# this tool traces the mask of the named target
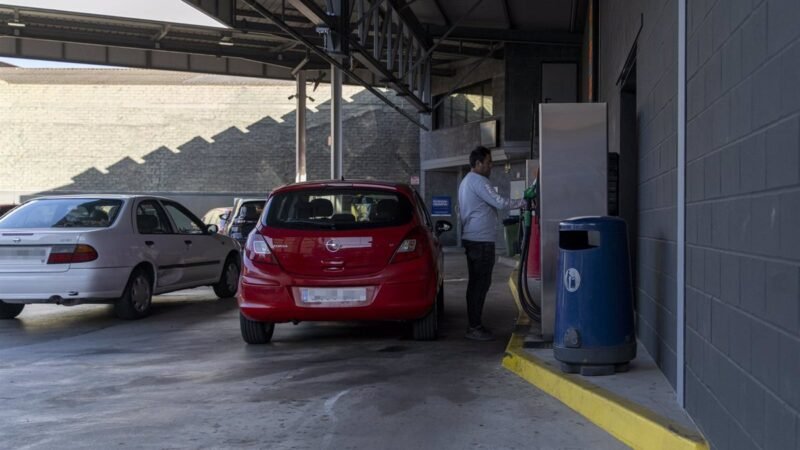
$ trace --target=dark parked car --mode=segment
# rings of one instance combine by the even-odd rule
[[[263,211],[265,203],[265,199],[245,198],[239,198],[235,200],[232,214],[225,230],[225,234],[236,240],[244,247],[249,234],[255,227]]]

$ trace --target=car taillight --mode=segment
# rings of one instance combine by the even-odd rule
[[[247,257],[255,263],[266,264],[277,264],[276,260],[263,236],[254,232],[249,235],[245,249]]]
[[[415,228],[406,236],[397,249],[390,263],[397,263],[407,261],[421,257],[424,253],[424,249],[426,242],[426,237],[420,228]]]
[[[93,247],[83,244],[79,244],[77,245],[57,245],[52,247],[50,254],[48,258],[47,264],[64,264],[88,262],[96,260],[98,257],[98,253]]]

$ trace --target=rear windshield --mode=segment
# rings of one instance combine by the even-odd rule
[[[68,198],[60,199],[46,199],[34,200],[18,207],[0,219],[0,229],[35,228],[103,228],[112,225],[120,211],[123,201],[114,199]]]
[[[277,194],[270,199],[267,208],[264,224],[269,227],[299,229],[332,229],[337,230],[362,229],[403,225],[409,223],[413,216],[411,203],[404,195],[385,190],[355,189],[310,190],[292,191]]]

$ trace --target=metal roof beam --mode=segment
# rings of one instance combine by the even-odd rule
[[[336,25],[335,20],[330,17],[325,11],[320,8],[311,0],[287,0],[287,2],[313,23],[319,26],[322,25],[326,26],[331,29],[335,29]]]
[[[477,41],[480,42],[485,41],[515,43],[554,45],[580,46],[582,43],[582,34],[557,31],[535,31],[513,30],[486,28],[464,27],[458,27],[446,37],[450,40]],[[449,29],[449,27],[436,26],[429,26],[428,29],[431,36],[435,38],[442,38]]]
[[[421,44],[424,50],[426,50],[433,45],[433,41],[430,36],[425,30],[409,6],[411,2],[407,0],[388,0],[388,2],[401,18],[404,24]]]
[[[291,35],[312,52],[330,64],[340,69],[345,74],[368,90],[385,103],[412,122],[424,130],[428,131],[429,129],[410,114],[394,103],[369,83],[324,51],[298,34],[275,14],[262,6],[257,0],[239,0],[249,6],[255,11],[269,19],[275,24]],[[427,108],[423,110],[428,112]]]
[[[49,41],[25,38],[0,37],[0,56],[19,58],[34,59],[147,69],[235,76],[293,80],[290,70],[284,67],[236,58],[222,57],[211,57],[207,55],[176,53],[172,51],[152,50],[81,43]]]
[[[203,40],[201,35],[194,39],[179,39],[172,33],[165,35],[160,41],[156,42],[152,39],[152,35],[143,34],[139,35],[107,33],[103,30],[81,30],[71,29],[48,26],[40,26],[29,21],[24,29],[14,28],[0,22],[0,36],[17,37],[39,40],[85,44],[146,50],[160,50],[218,57],[227,57],[238,58],[286,68],[296,66],[302,59],[301,55],[296,57],[281,54],[268,47],[220,46],[217,39],[213,40]]]
[[[407,70],[411,73],[424,61],[429,59],[434,50],[455,30],[459,23],[468,18],[475,9],[481,4],[483,0],[476,0],[467,12],[460,17],[443,35],[434,45],[426,49],[421,58]]]
[[[445,26],[449,26],[448,27],[452,25],[450,19],[449,19],[441,5],[440,0],[433,0],[436,8],[438,12],[442,18],[445,24]]]
[[[294,38],[275,25],[257,22],[253,22],[242,20],[238,20],[234,22],[233,26],[239,31],[250,34],[255,33],[272,36],[284,40],[294,40]],[[314,41],[321,45],[323,40],[320,35],[312,28],[301,28],[293,27],[298,34],[309,40]]]
[[[328,48],[322,48],[309,39],[306,40],[314,46],[316,51],[323,52],[328,56],[339,61],[343,53],[347,53],[381,80],[394,89],[399,95],[403,96],[420,111],[429,111],[429,103],[424,100],[426,96],[425,85],[420,82],[430,68],[428,55],[413,67],[418,73],[399,71],[397,75],[389,68],[394,66],[392,40],[408,41],[409,48],[420,48],[421,44],[415,40],[413,34],[406,36],[399,30],[396,36],[388,36],[394,34],[393,17],[397,14],[400,23],[404,23],[402,18],[389,3],[383,11],[379,5],[386,0],[373,0],[373,4],[357,3],[355,8],[360,14],[355,20],[357,26],[352,27],[356,34],[351,33],[350,23],[343,24],[337,17],[329,15],[311,0],[287,0],[288,3],[307,17],[309,21],[329,30]],[[249,5],[258,13],[272,20],[276,26],[283,27],[273,19],[278,15],[253,0],[244,2]],[[335,36],[339,36],[342,42],[332,47]],[[386,51],[386,60],[384,61],[384,51]],[[351,20],[348,13],[347,20]]]
[[[236,0],[182,0],[183,2],[188,4],[215,18],[225,24],[230,25],[233,23]]]

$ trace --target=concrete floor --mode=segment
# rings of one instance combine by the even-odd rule
[[[499,365],[517,314],[506,283],[510,269],[498,264],[484,320],[500,337],[489,344],[464,340],[466,271],[462,254],[447,254],[447,312],[442,339],[436,342],[409,341],[405,328],[397,324],[308,323],[277,326],[273,344],[247,347],[240,338],[235,300],[216,300],[210,290],[201,289],[157,297],[153,316],[133,323],[113,319],[108,306],[28,306],[18,320],[0,322],[0,448],[187,448],[354,449],[358,448],[403,449],[453,448],[614,449],[625,446],[555,400],[505,370]]]

